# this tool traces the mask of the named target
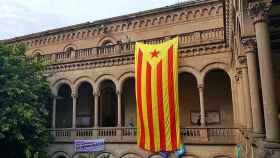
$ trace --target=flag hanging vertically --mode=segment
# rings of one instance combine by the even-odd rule
[[[136,43],[135,50],[136,94],[137,106],[137,142],[138,146],[144,149],[155,152],[162,151],[174,151],[180,148],[181,143],[180,140],[179,107],[178,84],[178,64],[177,60],[178,54],[178,38],[175,38],[160,44],[154,44],[152,45],[139,42]]]

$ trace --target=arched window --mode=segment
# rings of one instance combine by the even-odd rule
[[[56,108],[56,128],[68,128],[72,127],[72,112],[73,107],[72,102],[73,101],[71,95],[71,89],[69,85],[65,84],[61,85],[58,91],[57,103]]]
[[[104,47],[104,46],[108,46],[113,45],[113,42],[110,40],[105,40],[102,44],[101,46]]]

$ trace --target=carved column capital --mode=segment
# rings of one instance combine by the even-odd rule
[[[238,81],[240,80],[242,76],[242,72],[241,68],[238,68],[236,69],[235,80]]]
[[[204,85],[202,84],[198,84],[198,88],[199,90],[203,90],[204,89]]]
[[[273,1],[269,0],[261,0],[263,1],[258,1],[249,3],[248,12],[249,10],[249,15],[254,19],[254,23],[257,23],[262,22],[267,20],[267,18],[269,11],[271,7],[271,2]]]
[[[94,96],[100,96],[100,91],[95,91],[91,94]]]
[[[72,93],[71,96],[73,98],[77,98],[79,96],[75,93]]]
[[[245,51],[246,55],[248,53],[252,53],[256,52],[257,46],[256,38],[245,38],[241,40],[241,42],[243,46],[244,47],[246,52]]]
[[[238,61],[240,65],[241,66],[243,66],[240,68],[243,68],[247,66],[247,60],[246,56],[238,56]]]

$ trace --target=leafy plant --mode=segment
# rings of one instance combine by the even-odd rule
[[[10,158],[23,158],[27,157],[25,152],[29,151],[33,155],[34,153],[44,151],[44,149],[50,140],[50,136],[48,130],[50,117],[48,113],[50,100],[50,92],[47,80],[44,74],[44,66],[42,63],[36,62],[31,58],[25,55],[25,47],[21,45],[10,46],[0,43],[0,118],[0,153],[1,157]]]

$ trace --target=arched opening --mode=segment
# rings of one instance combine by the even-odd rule
[[[103,47],[113,45],[113,42],[110,40],[106,40],[102,42],[101,46]]]
[[[121,97],[122,105],[122,125],[128,127],[136,127],[136,104],[135,87],[135,79],[131,77],[125,80],[122,86],[122,99]]]
[[[78,127],[91,127],[93,126],[94,118],[93,116],[94,112],[94,104],[93,89],[91,85],[87,82],[84,82],[79,86],[78,91],[77,103],[76,112],[76,120],[77,118],[76,125]]]
[[[102,82],[100,86],[100,91],[99,110],[99,126],[104,127],[113,127],[117,125],[117,101],[116,88],[113,82],[109,80],[106,80]]]
[[[204,79],[205,86],[204,90],[205,100],[205,112],[206,118],[205,120],[207,125],[209,126],[213,125],[218,126],[232,126],[233,124],[233,105],[232,100],[231,83],[230,79],[228,75],[225,71],[217,69],[216,69],[207,73]]]
[[[62,84],[64,85],[61,85],[58,91],[58,95],[56,107],[56,120],[55,125],[56,123],[56,128],[71,128],[72,126],[73,107],[71,93],[72,93],[71,90],[70,86],[66,84]]]
[[[199,119],[200,109],[199,95],[197,85],[197,81],[194,75],[185,72],[180,74],[179,75],[178,83],[179,87],[179,99],[180,119],[181,125],[179,126],[183,127],[193,125],[200,125]]]

